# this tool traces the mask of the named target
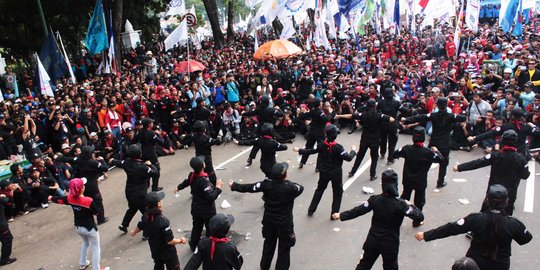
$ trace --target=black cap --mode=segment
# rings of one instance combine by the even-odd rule
[[[203,121],[197,120],[196,120],[193,125],[193,130],[196,131],[203,131],[206,127],[205,123]]]
[[[151,192],[146,195],[146,202],[149,207],[156,207],[159,201],[163,200],[164,196],[165,198],[165,193],[163,192]]]
[[[490,201],[503,201],[507,199],[508,197],[508,193],[507,189],[503,186],[499,184],[494,184],[496,185],[492,185],[488,188],[487,197]]]
[[[280,163],[278,163],[274,164],[271,170],[271,174],[272,178],[278,178],[284,175],[287,171],[288,167],[288,163],[284,162]]]
[[[211,218],[209,222],[209,226],[210,234],[213,236],[225,236],[228,232],[230,228],[230,227],[234,222],[235,220],[233,216],[229,214],[228,215],[222,214],[216,214],[215,216]]]
[[[504,145],[512,146],[516,146],[515,145],[518,139],[518,135],[516,131],[512,130],[505,130],[502,136],[502,141]]]
[[[530,88],[534,87],[534,83],[530,81],[524,84],[526,85],[523,86],[527,87],[531,87]]]
[[[387,184],[397,183],[398,181],[398,176],[396,172],[394,170],[390,169],[385,171],[384,171],[382,175],[382,183],[384,184],[389,183]]]
[[[11,184],[13,183],[7,179],[4,180],[0,181],[0,189],[4,189],[5,188]]]
[[[271,136],[272,134],[273,129],[273,125],[269,123],[264,123],[261,127],[261,131],[263,135]]]
[[[39,171],[39,168],[36,166],[31,166],[28,170],[30,174],[34,172]]]
[[[425,137],[426,131],[425,133],[425,128],[421,126],[418,126],[413,129],[412,138],[413,142],[423,142],[425,141]]]
[[[131,146],[130,144],[126,152],[126,156],[133,159],[136,159],[141,157],[142,153],[141,147],[137,144],[132,144]]]
[[[190,161],[190,165],[194,172],[199,172],[203,169],[205,158],[204,156],[194,156]]]
[[[444,97],[440,97],[437,101],[437,106],[439,109],[442,108],[444,109],[445,108],[448,106],[448,99]]]
[[[369,99],[366,104],[368,108],[372,108],[376,106],[376,103],[375,99]]]
[[[137,120],[135,123],[136,126],[141,125],[143,125],[142,120]]]
[[[126,129],[125,127],[125,132],[128,133],[134,131],[133,127],[127,127]]]
[[[154,122],[154,120],[150,118],[145,118],[141,120],[141,122],[144,126],[148,126],[149,124]]]

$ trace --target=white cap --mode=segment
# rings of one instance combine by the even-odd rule
[[[153,55],[152,51],[148,51],[147,50],[146,55]]]
[[[511,74],[512,73],[512,69],[510,68],[505,68],[504,71],[504,73],[510,73]]]
[[[95,132],[91,132],[90,134],[90,138],[91,137],[97,136],[97,133]]]
[[[69,144],[65,143],[61,145],[61,149],[63,149],[61,150],[71,148]]]

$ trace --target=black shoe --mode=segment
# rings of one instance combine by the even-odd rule
[[[467,238],[472,239],[473,239],[473,235],[472,231],[468,231],[470,232],[466,232],[465,235]]]
[[[370,181],[373,181],[377,179],[377,177],[378,176],[374,175],[370,177]]]
[[[380,156],[380,160],[383,160],[385,158],[385,154],[381,153]]]
[[[31,213],[32,212],[36,211],[38,209],[34,207],[27,207],[25,210]]]
[[[393,165],[395,161],[393,160],[387,160],[387,165]]]
[[[104,220],[100,221],[99,220],[97,225],[101,225],[109,221],[109,218],[107,217],[105,217]]]
[[[354,171],[353,173],[352,171],[348,173],[348,176],[349,178],[354,176]]]
[[[352,130],[348,131],[348,134],[351,134],[355,132],[357,130],[354,129],[350,129]]]
[[[0,266],[7,265],[12,263],[18,260],[15,258],[9,258],[6,260],[0,261]]]
[[[129,232],[128,231],[128,230],[125,226],[121,225],[120,226],[119,224],[118,229],[125,233]]]
[[[152,188],[152,190],[153,192],[157,192],[163,190],[163,187],[158,187],[156,188]]]
[[[316,167],[315,172],[318,173],[319,171],[318,167],[317,169]]]
[[[441,182],[443,183],[438,183],[436,187],[437,188],[439,189],[444,187],[448,184],[445,182]]]
[[[308,211],[307,215],[311,217],[312,215],[313,217],[314,212],[310,211]]]
[[[147,241],[148,239],[148,237],[147,236],[143,236],[142,239],[142,241]]]
[[[298,169],[299,167],[299,169],[303,168],[304,164],[303,163],[299,163]]]
[[[251,166],[252,164],[252,159],[250,158],[248,158],[247,162],[247,166]]]
[[[414,221],[413,220],[412,225],[414,228],[419,227],[423,225],[424,225],[424,224],[423,220],[422,222],[418,222]]]

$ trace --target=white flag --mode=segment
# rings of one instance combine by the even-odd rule
[[[50,82],[50,78],[45,69],[39,57],[36,57],[38,62],[38,71],[41,94],[46,95],[54,98],[54,94],[51,87]]]
[[[252,9],[258,4],[262,2],[264,0],[245,0],[245,5],[250,8]]]
[[[467,27],[475,33],[478,32],[479,13],[480,11],[480,1],[478,0],[469,0],[467,4],[466,12],[466,16],[465,20]]]
[[[166,16],[178,15],[182,15],[186,12],[185,7],[185,0],[171,0],[169,7],[169,9],[166,14]]]
[[[255,31],[254,36],[255,40],[254,38],[254,52],[256,52],[257,51],[259,47],[258,40],[258,35],[257,31]]]
[[[187,43],[188,37],[187,21],[184,19],[176,29],[168,36],[164,42],[165,46],[165,50],[167,51],[172,48],[176,45],[178,44],[182,44],[183,45]]]
[[[329,38],[334,39],[338,38],[337,37],[337,33],[335,24],[332,12],[329,6],[328,6],[325,11],[326,17],[326,23],[328,24],[329,28],[328,34]]]
[[[294,36],[295,32],[296,32],[294,27],[293,22],[291,18],[286,18],[283,25],[283,29],[280,36],[280,39],[288,39],[293,36]]]
[[[57,37],[59,40],[66,64],[68,67],[70,75],[71,78],[73,83],[76,84],[76,82],[77,82],[73,72],[72,65],[71,67],[70,61],[65,50],[62,39],[59,32],[57,32]]]
[[[320,14],[316,15],[316,21],[317,25],[316,26],[314,38],[315,44],[318,47],[322,46],[327,50],[331,49],[331,47],[327,37],[324,22],[321,15]]]

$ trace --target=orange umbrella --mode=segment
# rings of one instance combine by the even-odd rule
[[[189,60],[191,61],[182,61],[175,65],[175,71],[179,73],[183,73],[188,72],[190,73],[198,71],[201,71],[207,68],[200,62],[193,60]]]
[[[258,49],[254,54],[254,58],[258,60],[270,58],[285,58],[289,56],[298,54],[302,53],[302,49],[293,43],[287,40],[280,39],[278,40],[273,40],[263,44]]]

